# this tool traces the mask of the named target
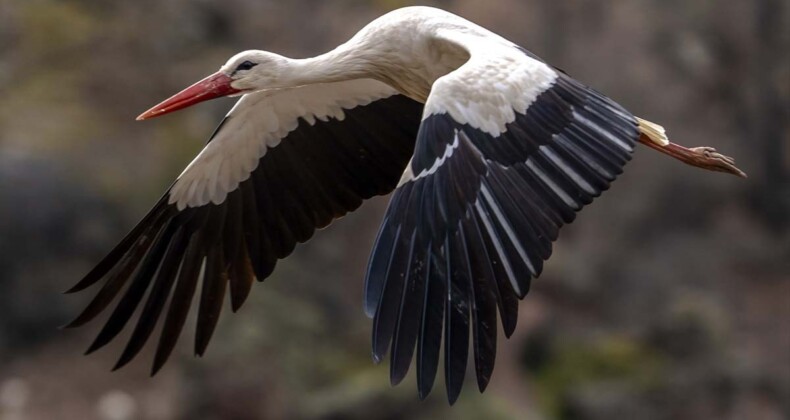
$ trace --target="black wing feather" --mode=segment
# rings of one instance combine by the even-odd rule
[[[497,285],[492,283],[495,279],[491,263],[487,258],[487,253],[474,217],[470,214],[462,220],[462,224],[464,235],[464,245],[469,257],[471,315],[472,315],[473,344],[476,374],[479,389],[482,393],[488,384],[494,365],[496,354],[497,324]]]
[[[446,305],[444,353],[445,373],[445,379],[448,401],[452,404],[456,401],[461,392],[467,364],[469,341],[469,332],[470,278],[468,256],[463,237],[463,226],[459,224],[446,243],[448,247],[448,276],[449,284],[447,292]]]
[[[189,239],[183,227],[179,227],[164,257],[152,289],[133,332],[120,358],[112,370],[117,370],[132,360],[141,349],[154,329],[164,307],[177,275],[181,260],[188,244]]]
[[[225,260],[221,244],[216,243],[210,244],[206,259],[205,271],[203,276],[202,289],[199,303],[197,325],[194,346],[194,354],[200,357],[204,354],[218,321],[224,298],[228,279],[225,267]]]
[[[431,391],[437,371],[441,342],[443,319],[445,311],[446,279],[444,260],[440,251],[436,250],[435,245],[430,245],[427,263],[428,267],[425,282],[422,314],[420,322],[420,332],[418,337],[416,358],[418,391],[419,398],[424,399]]]
[[[201,285],[194,350],[197,355],[203,355],[218,322],[225,295],[229,292],[232,310],[237,310],[248,296],[254,277],[261,281],[272,273],[277,260],[290,254],[298,243],[308,240],[316,229],[359,207],[364,199],[391,191],[396,185],[412,151],[423,105],[404,96],[396,95],[345,111],[346,121],[331,119],[310,122],[300,118],[296,128],[261,158],[256,169],[222,203],[182,209],[169,202],[169,191],[128,235],[84,278],[68,292],[82,290],[104,279],[105,283],[91,303],[68,327],[83,325],[103,311],[126,286],[122,297],[88,351],[95,351],[116,337],[134,314],[147,291],[149,295],[127,345],[115,367],[120,368],[134,358],[150,336],[171,295],[151,373],[156,373],[168,359],[183,328],[195,293]],[[209,140],[227,125],[231,117],[226,117]]]
[[[144,258],[127,290],[92,344],[85,354],[90,354],[107,344],[121,331],[131,317],[145,293],[163,257],[169,243],[178,227],[171,220],[165,226],[154,241],[153,245]]]
[[[168,359],[180,335],[186,320],[197,286],[200,272],[204,262],[206,245],[205,247],[204,232],[197,231],[191,239],[187,247],[167,314],[161,333],[152,368],[151,375],[156,374]]]
[[[516,327],[518,299],[528,294],[532,279],[540,275],[561,226],[574,220],[577,212],[607,189],[626,163],[639,134],[635,118],[616,103],[560,73],[554,82],[496,138],[467,124],[454,121],[448,112],[424,117],[406,179],[394,193],[371,256],[366,282],[366,312],[374,316],[374,357],[380,359],[392,345],[395,379],[400,380],[407,370],[411,335],[402,343],[398,336],[390,343],[393,324],[410,332],[416,315],[420,314],[416,359],[419,397],[424,399],[431,390],[436,373],[442,330],[444,334],[445,382],[450,403],[456,401],[463,383],[471,334],[478,387],[483,392],[491,378],[496,354],[496,323],[497,311],[506,336],[510,336]],[[445,242],[429,246],[429,255],[404,251],[403,238],[445,238]],[[432,223],[413,223],[414,208],[406,203],[422,198],[419,213]],[[408,270],[406,291],[402,294],[404,268],[427,261],[429,266],[426,271]],[[409,287],[420,287],[423,308],[414,310]],[[424,279],[413,278],[421,272]]]

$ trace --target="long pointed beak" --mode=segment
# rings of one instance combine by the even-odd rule
[[[227,75],[218,72],[207,77],[190,86],[141,114],[135,119],[139,121],[159,116],[191,106],[204,101],[241,92],[241,90],[236,89],[231,86],[232,79]]]

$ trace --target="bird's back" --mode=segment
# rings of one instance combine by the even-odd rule
[[[413,99],[425,102],[436,79],[458,68],[470,58],[470,50],[474,44],[510,48],[515,48],[514,44],[488,30],[454,14],[435,8],[423,6],[412,6],[395,10],[384,15],[371,22],[358,32],[345,46],[356,51],[366,51],[377,56],[370,59],[377,64],[377,73],[379,78]]]

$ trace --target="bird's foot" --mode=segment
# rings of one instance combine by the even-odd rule
[[[649,147],[673,157],[687,164],[709,170],[728,173],[747,179],[747,175],[736,166],[733,158],[717,152],[715,148],[704,146],[689,148],[670,142],[663,146],[658,144],[643,133],[640,137],[640,142]]]

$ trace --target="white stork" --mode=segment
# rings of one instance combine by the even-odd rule
[[[539,275],[562,225],[574,221],[575,213],[608,188],[630,158],[637,141],[694,165],[743,176],[730,159],[709,148],[688,149],[668,142],[661,127],[638,118],[610,99],[580,83],[519,46],[458,16],[426,6],[395,10],[371,22],[346,43],[321,56],[296,60],[260,50],[238,53],[213,74],[138,116],[141,121],[217,97],[242,95],[200,152],[140,223],[69,293],[105,280],[96,296],[69,327],[82,325],[104,310],[126,285],[125,291],[87,353],[106,345],[124,328],[148,291],[148,296],[116,369],[128,363],[141,349],[165,310],[163,326],[152,369],[155,374],[170,355],[185,322],[192,299],[200,284],[195,353],[202,356],[217,322],[227,287],[233,312],[243,305],[254,279],[261,281],[271,274],[278,259],[284,258],[319,229],[360,206],[363,200],[395,190],[376,239],[365,278],[365,313],[373,318],[372,351],[376,363],[391,352],[391,383],[398,384],[415,358],[419,398],[425,398],[433,387],[443,335],[445,383],[451,405],[458,397],[463,382],[471,336],[477,382],[481,393],[488,383],[496,360],[497,312],[506,337],[516,328],[518,300],[527,295],[531,280]]]

